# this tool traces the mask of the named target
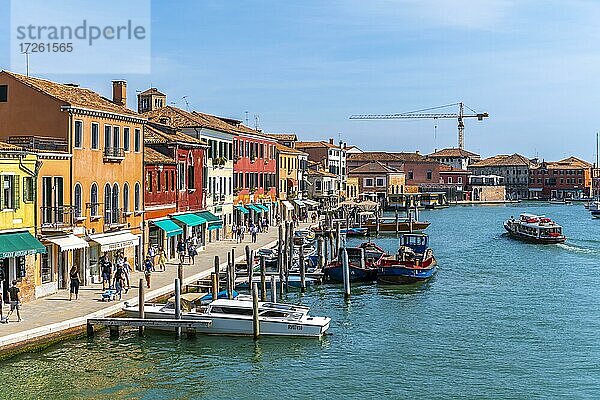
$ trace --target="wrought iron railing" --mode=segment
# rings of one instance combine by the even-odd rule
[[[109,160],[120,160],[124,159],[125,155],[125,152],[123,148],[117,147],[105,147],[104,150],[104,159]]]
[[[74,206],[62,206],[40,207],[41,217],[41,228],[47,230],[58,230],[71,229],[73,226],[74,216],[77,214],[81,215],[81,210],[77,213]]]

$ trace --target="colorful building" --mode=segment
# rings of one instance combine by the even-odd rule
[[[444,148],[446,149],[437,150],[433,153],[429,154],[428,157],[440,163],[451,167],[457,169],[467,170],[470,164],[481,160],[480,155],[460,148]]]
[[[469,169],[475,175],[496,175],[503,178],[506,189],[507,198],[513,200],[529,198],[529,170],[536,165],[529,159],[519,154],[511,155],[499,155],[487,158],[469,165]]]
[[[387,166],[377,161],[374,161],[350,170],[348,174],[349,178],[357,178],[358,184],[358,196],[363,199],[367,199],[381,203],[386,202],[389,194],[397,194],[404,193],[405,180],[403,172]]]
[[[306,157],[306,154],[298,150],[279,144],[276,144],[277,156],[277,171],[278,193],[280,203],[279,214],[282,220],[291,220],[294,214],[300,215],[306,211],[306,207],[303,202],[299,199],[299,184],[298,173],[300,165],[300,156]]]
[[[556,162],[548,162],[544,161],[529,170],[529,188],[530,198],[539,199],[579,199],[590,196],[591,192],[592,169],[593,165],[583,160],[572,156]]]
[[[40,209],[43,213],[42,234],[53,237],[55,226],[61,227],[57,232],[67,237],[57,242],[60,250],[58,257],[50,256],[48,262],[65,263],[59,270],[65,272],[69,259],[63,254],[71,249],[79,251],[72,262],[79,266],[84,284],[100,281],[99,261],[102,254],[113,260],[118,253],[123,253],[133,265],[139,267],[142,261],[144,244],[143,213],[143,156],[144,146],[142,132],[145,119],[126,107],[127,93],[125,81],[113,81],[111,101],[93,91],[74,84],[62,84],[3,71],[0,74],[0,85],[5,87],[8,94],[5,101],[0,103],[0,137],[39,137],[40,148],[52,141],[66,144],[66,151],[71,155],[69,173],[69,190],[64,191],[66,179],[53,175],[42,179],[41,188],[43,194]],[[70,222],[63,222],[64,215],[69,215]],[[84,248],[81,238],[88,242]],[[56,266],[50,265],[49,270],[55,270]]]

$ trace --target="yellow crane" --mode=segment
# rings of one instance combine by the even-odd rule
[[[464,148],[464,118],[475,118],[479,121],[489,117],[489,113],[479,113],[467,106],[462,102],[408,112],[396,114],[362,114],[350,115],[350,119],[370,120],[383,119],[443,119],[450,118],[458,120],[458,147],[462,149]],[[446,108],[458,106],[458,113],[448,112],[441,112],[435,113],[430,111]],[[464,109],[467,108],[472,114],[465,114]]]

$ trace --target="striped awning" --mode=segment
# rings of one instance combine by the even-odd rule
[[[167,237],[177,236],[178,235],[183,233],[183,229],[171,220],[167,219],[162,219],[164,220],[154,221],[152,223],[161,229],[165,232]]]
[[[46,247],[40,242],[29,232],[25,231],[26,232],[19,232],[0,234],[0,258],[6,258],[19,257],[39,253],[46,253]]]
[[[188,226],[192,227],[207,223],[207,220],[199,216],[194,213],[186,213],[188,214],[173,215],[172,218],[183,223]]]

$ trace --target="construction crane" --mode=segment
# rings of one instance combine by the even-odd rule
[[[489,113],[479,113],[475,111],[461,102],[457,103],[402,113],[396,114],[359,114],[350,116],[350,119],[372,120],[379,119],[443,119],[450,118],[458,120],[458,147],[462,149],[464,148],[464,118],[475,118],[479,121],[489,117]],[[458,113],[433,113],[429,111],[458,106]],[[464,109],[466,108],[472,112],[472,114],[465,114]]]

